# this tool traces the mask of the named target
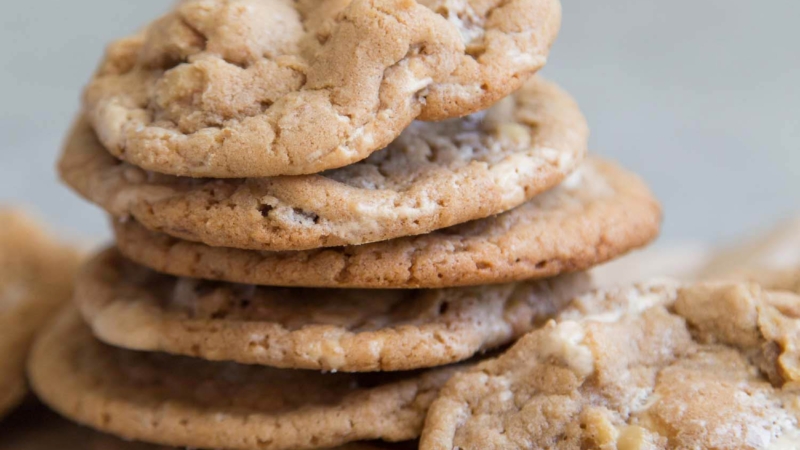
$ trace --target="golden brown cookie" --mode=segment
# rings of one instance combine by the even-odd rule
[[[361,290],[278,288],[237,285],[166,276],[126,261],[113,249],[100,254],[84,268],[77,284],[75,299],[96,336],[107,343],[136,350],[159,351],[208,359],[267,365],[284,368],[351,372],[408,370],[444,365],[468,359],[478,353],[510,343],[553,316],[573,298],[588,291],[591,286],[589,277],[581,273],[546,280],[515,284],[434,290]]]
[[[708,279],[756,282],[766,289],[791,291],[800,294],[800,218],[779,224],[765,233],[758,234],[737,244],[717,251],[699,274],[702,278]]]
[[[276,251],[360,244],[419,234],[507,211],[561,182],[583,160],[586,150],[588,131],[584,120],[572,99],[552,84],[534,78],[524,89],[487,112],[466,118],[437,123],[416,122],[388,148],[359,163],[317,175],[227,180],[200,180],[153,174],[120,162],[105,152],[84,120],[78,122],[67,145],[60,166],[61,175],[77,192],[119,218],[131,216],[148,228],[188,240],[219,246]]]
[[[25,363],[34,335],[63,303],[69,299],[72,294],[73,279],[78,267],[78,255],[76,251],[53,241],[41,228],[39,224],[18,210],[0,209],[0,417],[20,402],[27,391],[25,377]]]
[[[94,431],[89,428],[77,425],[66,420],[39,404],[30,402],[19,409],[0,424],[0,450],[179,450],[174,448],[129,441]],[[395,443],[372,442],[347,444],[332,450],[410,450],[418,448],[412,443]]]
[[[104,145],[115,155],[144,169],[181,176],[231,178],[308,174],[352,164],[390,143],[416,118],[436,120],[463,116],[486,108],[515,90],[543,65],[560,26],[561,10],[559,0],[302,0],[183,0],[170,12],[137,35],[113,43],[84,96],[85,111]]]
[[[765,291],[754,284],[700,284],[678,289],[675,285],[657,283],[585,296],[553,322],[523,338],[508,352],[450,380],[430,409],[421,443],[421,449],[652,449],[787,449],[800,447],[799,353],[800,335],[800,297],[793,294]]]
[[[125,438],[172,446],[242,450],[312,449],[330,447],[360,440],[379,439],[390,441],[410,440],[419,436],[426,411],[441,385],[453,374],[467,366],[451,366],[430,371],[387,374],[327,374],[210,362],[155,353],[142,353],[110,347],[95,340],[77,312],[69,309],[36,341],[29,366],[32,387],[42,400],[63,415],[85,425]]]
[[[133,220],[113,220],[118,247],[125,256],[158,271],[174,275],[258,285],[347,288],[435,288],[500,283],[555,276],[561,273],[587,269],[647,243],[658,235],[661,215],[659,205],[645,185],[635,176],[607,162],[590,160],[559,187],[538,196],[518,208],[497,216],[444,229],[423,235],[358,246],[296,252],[263,252],[208,246],[148,230]]]

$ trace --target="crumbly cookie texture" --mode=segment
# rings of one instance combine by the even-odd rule
[[[97,432],[89,428],[77,425],[66,420],[39,404],[30,404],[22,407],[0,423],[0,450],[160,450],[179,450],[174,448],[124,440],[113,436]],[[410,450],[418,448],[412,443],[393,443],[372,442],[347,444],[330,450]]]
[[[451,366],[430,371],[387,374],[327,374],[210,362],[155,353],[141,353],[107,346],[95,340],[77,312],[70,308],[36,341],[29,365],[32,387],[42,400],[67,418],[120,437],[176,447],[219,448],[234,450],[277,450],[325,448],[361,440],[379,439],[397,442],[418,438],[428,406],[440,388],[452,374],[469,366]]]
[[[35,334],[59,307],[71,297],[73,280],[78,266],[78,255],[75,250],[54,242],[35,221],[19,211],[11,209],[0,209],[0,417],[19,403],[27,392],[25,377],[25,362]]]
[[[104,145],[114,155],[148,170],[182,176],[228,178],[308,174],[352,164],[393,141],[415,118],[438,120],[462,116],[484,109],[512,92],[543,65],[560,26],[561,11],[559,0],[301,0],[182,0],[173,11],[148,26],[142,33],[113,43],[84,96],[84,109]]]
[[[115,159],[105,152],[86,122],[79,120],[67,145],[59,167],[64,180],[79,193],[118,218],[131,216],[149,229],[209,245],[269,251],[293,251],[332,246],[355,245],[420,234],[507,211],[562,182],[585,158],[589,129],[573,100],[556,86],[536,78],[519,91],[490,110],[467,118],[437,123],[416,122],[388,147],[357,164],[316,175],[228,180],[192,179],[153,174]]]
[[[786,449],[800,446],[798,422],[800,418],[798,346],[800,339],[800,298],[794,294],[766,291],[753,284],[700,284],[683,288],[669,283],[657,283],[603,292],[581,298],[557,320],[523,338],[509,352],[450,380],[430,409],[421,443],[421,449],[693,449]]]
[[[550,319],[573,298],[591,290],[589,276],[581,273],[540,281],[503,285],[433,290],[332,290],[260,287],[228,284],[162,275],[126,261],[114,250],[107,250],[89,263],[77,283],[75,299],[96,336],[107,343],[136,350],[161,351],[207,359],[267,365],[284,368],[353,372],[409,370],[444,365],[468,359],[479,353],[507,344]]]
[[[589,161],[561,185],[504,214],[444,229],[423,235],[352,247],[342,247],[296,252],[262,252],[209,246],[149,231],[134,220],[112,220],[118,247],[125,256],[157,271],[173,275],[248,284],[279,286],[352,288],[436,288],[500,283],[555,276],[561,273],[587,269],[647,243],[656,237],[660,228],[661,211],[658,202],[638,177],[610,163],[595,159]]]

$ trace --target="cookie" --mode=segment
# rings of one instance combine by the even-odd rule
[[[435,288],[499,283],[554,276],[564,272],[584,270],[649,242],[659,233],[661,215],[659,205],[645,185],[635,176],[609,163],[592,159],[561,185],[504,214],[436,231],[429,234],[358,246],[296,252],[261,252],[209,246],[149,231],[134,220],[113,220],[118,247],[125,256],[158,271],[173,275],[257,285],[350,288]]]
[[[153,174],[120,162],[106,153],[85,121],[78,122],[67,145],[60,166],[63,179],[79,193],[117,217],[131,216],[150,229],[207,245],[271,251],[302,250],[323,247],[361,244],[424,233],[509,210],[559,183],[581,163],[586,151],[588,129],[575,103],[556,86],[535,78],[520,91],[484,114],[438,123],[415,122],[396,142],[362,162],[318,175],[227,180],[200,180]]]
[[[734,271],[722,278],[727,280],[744,281],[756,283],[766,289],[773,290],[788,291],[800,294],[800,265],[796,268],[778,269],[758,269]]]
[[[675,242],[663,243],[637,251],[592,269],[592,277],[597,288],[608,288],[624,286],[649,280],[655,277],[662,277],[684,281],[694,281],[712,256],[712,252],[708,245],[698,242],[684,241],[686,242]]]
[[[468,359],[478,353],[507,344],[551,317],[572,298],[589,290],[591,284],[587,275],[580,273],[542,281],[504,285],[436,290],[357,290],[278,288],[235,285],[162,275],[124,260],[116,250],[108,250],[91,261],[82,272],[77,284],[75,299],[96,336],[107,343],[135,350],[161,351],[213,360],[225,360],[285,368],[351,372],[408,370],[444,365]]]
[[[210,362],[155,353],[142,353],[110,347],[95,340],[77,312],[70,308],[36,342],[29,365],[32,387],[43,401],[66,417],[99,430],[128,439],[179,447],[268,450],[324,448],[362,440],[406,441],[419,436],[427,408],[444,382],[454,373],[468,366],[451,366],[431,371],[387,374],[327,374]]]
[[[741,240],[737,244],[720,250],[715,253],[701,274],[705,278],[724,278],[736,272],[744,272],[754,270],[786,269],[800,266],[800,217],[780,224],[766,232],[758,234],[751,238]]]
[[[308,174],[353,164],[390,143],[417,117],[428,120],[455,118],[482,110],[519,88],[544,62],[560,26],[561,9],[558,0],[520,0],[479,2],[464,0],[307,0],[296,2],[284,0],[183,0],[170,13],[148,26],[143,32],[113,44],[84,94],[84,108],[101,141],[111,153],[133,164],[156,172],[195,177],[234,178]]]
[[[0,450],[162,450],[179,450],[174,448],[129,441],[94,431],[89,428],[76,425],[66,420],[39,404],[26,405],[0,424]],[[409,450],[416,449],[415,445],[408,443],[395,444],[375,442],[376,443],[359,443],[347,444],[334,450]]]
[[[799,448],[798,421],[800,417],[798,347],[800,340],[800,297],[792,294],[764,291],[754,284],[701,284],[678,289],[668,284],[652,284],[586,296],[555,321],[521,339],[509,352],[449,381],[431,407],[422,438],[420,449],[654,449],[757,449]]]
[[[59,307],[71,297],[73,280],[78,266],[78,256],[76,251],[53,241],[41,228],[39,224],[19,211],[11,209],[0,209],[0,331],[0,401],[0,417],[21,402],[27,391],[25,376],[25,363],[29,349],[35,334]]]

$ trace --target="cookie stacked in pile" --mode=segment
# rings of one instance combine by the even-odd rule
[[[557,0],[455,1],[372,0],[185,0],[141,33],[113,44],[85,93],[83,114],[72,129],[59,168],[67,184],[112,215],[118,245],[97,255],[83,270],[76,287],[77,310],[67,311],[37,343],[30,367],[35,391],[65,417],[121,437],[171,446],[238,449],[324,448],[366,440],[407,441],[419,438],[428,407],[443,384],[486,352],[508,345],[553,317],[575,296],[590,288],[584,270],[651,241],[659,231],[660,207],[637,177],[608,162],[586,157],[588,129],[576,103],[554,84],[532,76],[543,65],[561,23]]]

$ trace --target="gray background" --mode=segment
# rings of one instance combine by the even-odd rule
[[[595,152],[615,159],[645,177],[663,201],[667,214],[664,235],[667,240],[687,239],[719,242],[800,212],[800,25],[800,2],[793,0],[609,0],[564,0],[564,27],[545,73],[571,91],[582,106],[593,128],[592,147]],[[108,236],[103,215],[58,184],[52,168],[60,143],[78,105],[79,90],[91,74],[108,40],[131,32],[168,7],[169,0],[28,0],[1,2],[0,17],[0,202],[29,203],[67,234],[95,240]]]

